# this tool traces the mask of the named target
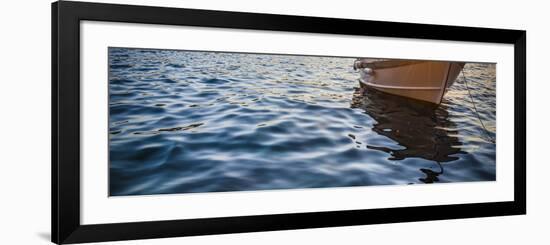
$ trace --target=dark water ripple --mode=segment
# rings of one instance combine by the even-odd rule
[[[346,58],[312,57],[109,48],[109,99],[110,195],[129,195],[301,188],[495,180],[495,146],[490,141],[473,112],[464,81],[458,80],[446,96],[442,105],[436,109],[421,104],[371,91],[365,96],[355,93],[357,74],[351,69],[354,59]],[[467,64],[465,71],[472,94],[491,137],[495,137],[495,65],[483,64]]]

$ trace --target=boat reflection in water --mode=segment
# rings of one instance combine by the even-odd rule
[[[418,180],[426,183],[431,183],[439,181],[438,176],[444,173],[442,163],[449,162],[459,159],[456,154],[467,153],[461,150],[461,143],[458,138],[453,136],[456,132],[454,123],[449,120],[449,113],[444,105],[435,106],[434,104],[388,94],[371,89],[364,91],[357,90],[353,95],[351,108],[359,108],[375,120],[371,130],[394,141],[401,147],[397,149],[390,147],[367,144],[367,148],[385,152],[391,156],[387,160],[403,160],[409,158],[419,158],[434,162],[436,169],[422,168],[418,169],[426,176]]]

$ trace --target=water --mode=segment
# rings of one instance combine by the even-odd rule
[[[372,91],[363,96],[356,92],[358,74],[352,69],[354,59],[347,58],[246,54],[109,48],[109,140],[110,165],[109,170],[110,196],[133,195],[329,187],[435,183],[495,180],[495,146],[490,139],[495,136],[495,64],[466,64],[464,71],[478,110],[487,130],[485,132],[473,110],[464,81],[460,76],[445,97],[441,105],[435,109],[424,104]]]

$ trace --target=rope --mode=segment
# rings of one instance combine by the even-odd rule
[[[461,70],[461,71],[470,99],[474,109],[474,111],[480,123],[483,128],[485,133],[489,139],[490,142],[495,143],[495,139],[489,134],[489,131],[485,126],[482,119],[481,118],[477,109],[475,102],[471,93],[468,85],[468,81],[464,73],[464,69]]]

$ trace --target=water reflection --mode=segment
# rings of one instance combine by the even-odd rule
[[[438,106],[372,90],[361,91],[357,89],[354,93],[351,103],[351,108],[359,108],[375,120],[371,130],[394,141],[401,147],[397,148],[367,144],[366,148],[387,152],[390,156],[387,160],[403,160],[407,158],[420,158],[434,162],[438,165],[439,171],[435,171],[421,167],[420,171],[427,177],[418,179],[425,183],[432,183],[438,181],[437,177],[443,173],[443,167],[441,163],[453,161],[460,158],[455,154],[467,153],[461,150],[462,143],[456,135],[455,124],[449,120],[449,113],[444,105]]]
[[[422,168],[419,170],[422,172],[427,175],[426,176],[425,178],[419,178],[419,180],[425,183],[433,183],[439,181],[438,176],[442,174],[443,174],[444,170],[443,167],[440,162],[437,162],[438,166],[440,170],[438,171],[433,171],[432,169]]]

